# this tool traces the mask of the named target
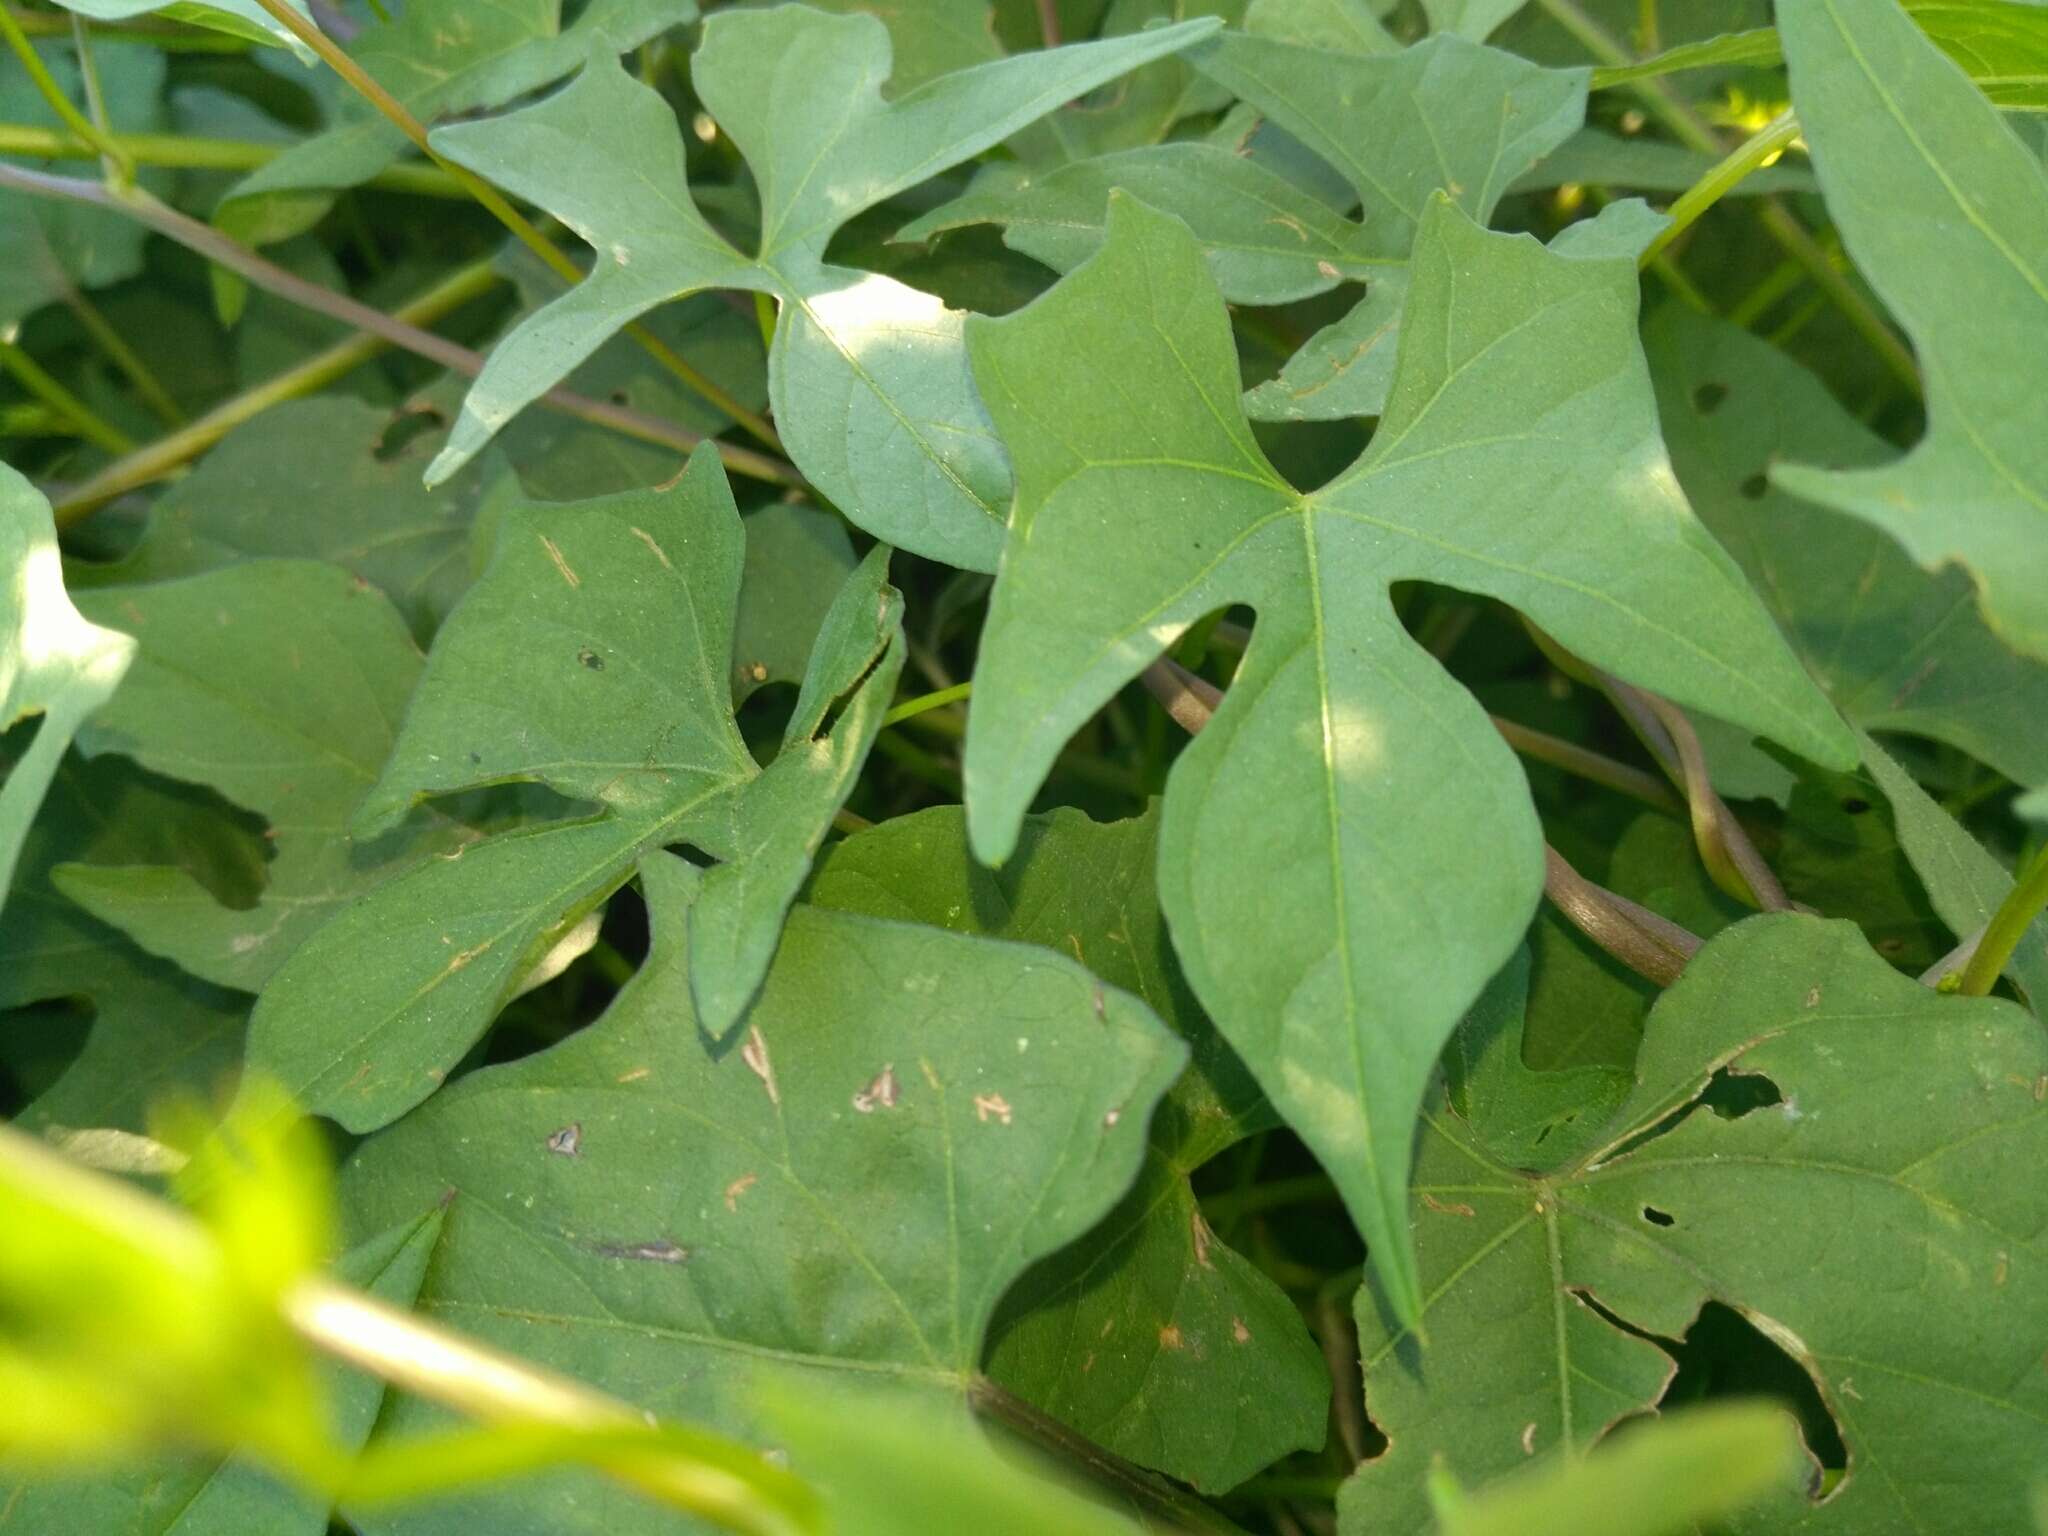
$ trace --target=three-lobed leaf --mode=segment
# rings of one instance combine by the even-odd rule
[[[764,770],[741,737],[733,712],[733,644],[746,534],[714,451],[701,448],[674,486],[569,505],[505,508],[497,522],[491,563],[441,629],[380,776],[363,792],[353,823],[359,837],[387,835],[422,801],[511,783],[536,783],[595,810],[469,843],[385,883],[319,932],[265,990],[252,1024],[251,1055],[309,1106],[361,1131],[389,1122],[433,1091],[539,959],[624,882],[647,849],[686,843],[722,861],[691,908],[693,989],[707,1029],[723,1036],[748,1004],[774,951],[781,920],[871,744],[901,667],[900,598],[886,583],[888,547],[878,547],[845,583],[825,618],[779,752]]]
[[[1903,1532],[1938,1527],[2008,1529],[2022,1518],[2024,1490],[2009,1472],[2048,1455],[2048,1387],[2038,1361],[2048,1338],[2042,1195],[2009,1172],[2037,1160],[2048,1133],[2048,1048],[2034,1019],[2005,1001],[1946,998],[1889,969],[1852,926],[1788,914],[1750,918],[1710,942],[1652,1011],[1632,1093],[1589,1152],[1533,1173],[1490,1155],[1470,1126],[1435,1103],[1424,1116],[1414,1209],[1432,1336],[1457,1342],[1422,1352],[1377,1287],[1359,1293],[1368,1409],[1392,1443],[1343,1490],[1340,1527],[1356,1532],[1418,1527],[1433,1459],[1464,1481],[1485,1482],[1543,1452],[1583,1450],[1621,1419],[1655,1407],[1676,1369],[1664,1342],[1684,1338],[1707,1301],[1737,1309],[1810,1375],[1849,1452],[1847,1476],[1819,1503],[1795,1483],[1735,1529]],[[1758,1106],[1732,1119],[1698,1101],[1716,1076],[1759,1085]]]
[[[832,234],[852,216],[983,150],[1077,95],[1208,34],[1214,23],[1189,23],[1123,38],[1000,59],[934,78],[890,100],[880,90],[891,72],[888,32],[870,16],[832,16],[797,5],[720,13],[706,23],[691,79],[706,108],[746,158],[761,194],[759,247],[745,255],[716,232],[690,198],[680,130],[669,104],[601,54],[558,95],[502,118],[438,130],[436,149],[561,217],[593,246],[596,262],[586,280],[514,329],[494,350],[428,480],[445,479],[477,452],[496,430],[629,320],[662,303],[705,288],[749,289],[774,296],[781,308],[771,359],[771,396],[779,432],[800,470],[869,532],[905,549],[972,569],[992,569],[1001,543],[1009,475],[973,390],[959,336],[962,317],[935,298],[880,275],[835,266],[824,259]]]
[[[1418,234],[1401,359],[1380,430],[1361,459],[1313,495],[1296,491],[1267,462],[1238,406],[1236,358],[1224,307],[1186,225],[1119,197],[1103,251],[1019,315],[969,328],[977,377],[1018,470],[1020,492],[981,647],[965,758],[970,828],[983,859],[1008,857],[1026,804],[1069,734],[1202,615],[1241,602],[1259,612],[1251,647],[1217,716],[1175,764],[1166,800],[1159,887],[1178,951],[1203,1005],[1340,1186],[1403,1316],[1420,1306],[1404,1216],[1412,1118],[1445,1037],[1521,936],[1542,885],[1542,837],[1513,758],[1472,699],[1402,630],[1386,595],[1392,581],[1423,578],[1512,604],[1595,664],[1754,728],[1822,761],[1854,762],[1855,744],[1792,659],[1733,564],[1685,505],[1663,452],[1635,325],[1637,289],[1631,260],[1559,256],[1526,238],[1490,235],[1438,198]]]

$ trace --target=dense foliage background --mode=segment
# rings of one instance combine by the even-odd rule
[[[915,0],[703,5],[691,0],[81,1],[0,8],[0,757],[0,1219],[0,1530],[32,1532],[847,1531],[2020,1531],[2048,1464],[2048,929],[2048,6],[2014,0]]]

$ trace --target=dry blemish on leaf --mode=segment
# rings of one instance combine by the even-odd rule
[[[645,1066],[640,1066],[632,1069],[620,1075],[615,1081],[620,1084],[630,1083],[644,1079],[650,1075],[651,1069]]]
[[[1198,1266],[1212,1270],[1213,1266],[1209,1256],[1213,1235],[1199,1209],[1191,1211],[1190,1222],[1193,1253]]]
[[[741,1056],[744,1063],[763,1083],[772,1105],[779,1107],[779,1094],[766,1042],[757,1025],[750,1025],[747,1039],[741,1050]]]
[[[689,1250],[671,1241],[662,1240],[635,1244],[594,1244],[590,1250],[601,1257],[668,1264],[683,1264],[691,1257]]]
[[[862,1089],[852,1096],[853,1107],[862,1114],[870,1114],[878,1108],[893,1109],[899,1101],[900,1087],[892,1065],[887,1065]]]
[[[1821,999],[1821,989],[1816,985],[1807,992],[1804,1001],[1804,1006],[1809,1009],[1817,1007]]]
[[[1862,1394],[1853,1386],[1853,1378],[1845,1377],[1839,1384],[1839,1389],[1844,1396],[1859,1402],[1863,1401]]]
[[[1096,1356],[1094,1352],[1090,1351],[1085,1357],[1081,1369],[1082,1373],[1086,1374],[1090,1372],[1095,1362]]]
[[[1420,1196],[1423,1203],[1429,1210],[1445,1214],[1451,1214],[1469,1218],[1473,1217],[1477,1214],[1472,1206],[1463,1202],[1441,1202],[1426,1191],[1420,1191]]]
[[[1536,1421],[1531,1421],[1525,1427],[1520,1437],[1520,1445],[1525,1455],[1533,1455],[1535,1450],[1535,1438],[1538,1427]]]
[[[492,946],[493,941],[487,940],[472,948],[459,952],[451,958],[444,970],[443,975],[450,975],[461,970],[488,951]]]
[[[631,532],[643,542],[655,556],[664,569],[673,569],[671,562],[658,542],[646,531],[637,526],[631,526]]]
[[[1278,215],[1268,219],[1269,223],[1277,224],[1289,230],[1304,244],[1309,240],[1309,233],[1300,220],[1290,215]]]
[[[553,1153],[574,1158],[579,1155],[582,1136],[582,1129],[579,1122],[572,1122],[548,1136],[545,1143],[547,1150]]]
[[[1168,1351],[1180,1351],[1184,1346],[1183,1335],[1177,1325],[1169,1323],[1159,1330],[1158,1339],[1161,1348]]]
[[[593,671],[603,671],[606,664],[602,656],[593,649],[587,646],[580,649],[578,653],[578,659],[582,666]]]
[[[928,1061],[920,1059],[919,1066],[930,1087],[935,1091],[940,1091],[942,1087],[941,1081]]]
[[[755,1173],[749,1172],[733,1180],[724,1190],[724,1202],[728,1211],[736,1213],[739,1199],[759,1180]]]
[[[1334,280],[1341,276],[1340,270],[1332,263],[1326,260],[1318,260],[1317,267],[1319,274],[1326,278]]]
[[[976,1094],[973,1103],[979,1120],[985,1124],[993,1115],[1004,1127],[1012,1123],[1012,1108],[999,1093]]]
[[[1233,1340],[1240,1345],[1249,1341],[1252,1335],[1240,1318],[1233,1316],[1231,1323]]]
[[[1996,1253],[1993,1274],[1993,1287],[2002,1287],[2006,1284],[2010,1270],[2009,1254],[2002,1250]]]
[[[1113,1129],[1119,1121],[1121,1113],[1120,1109],[1112,1108],[1104,1114],[1103,1124],[1105,1129]]]
[[[769,669],[763,662],[755,661],[748,666],[747,671],[752,680],[758,683],[766,681],[769,676]]]
[[[545,534],[538,536],[550,559],[571,589],[581,588],[581,579],[569,564],[559,546]]]

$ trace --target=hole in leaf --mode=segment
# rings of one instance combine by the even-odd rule
[[[1668,1213],[1656,1207],[1645,1205],[1641,1211],[1642,1219],[1654,1225],[1667,1228],[1675,1225],[1675,1218]]]
[[[1703,416],[1712,414],[1726,399],[1728,392],[1727,386],[1716,382],[1707,382],[1698,386],[1693,393],[1693,404],[1696,411]]]
[[[625,388],[618,388],[610,391],[609,400],[615,405],[623,407],[630,404],[630,396]]]
[[[1784,1096],[1772,1080],[1762,1074],[1738,1072],[1724,1066],[1714,1074],[1696,1102],[1700,1106],[1710,1109],[1723,1120],[1739,1119],[1757,1110],[1785,1104]]]
[[[1769,488],[1768,479],[1764,473],[1759,472],[1742,481],[1739,490],[1744,497],[1754,500],[1764,498]]]
[[[1663,1408],[1723,1398],[1764,1396],[1778,1400],[1791,1410],[1799,1424],[1802,1437],[1825,1472],[1841,1472],[1848,1467],[1849,1454],[1837,1422],[1807,1368],[1743,1314],[1719,1302],[1708,1301],[1683,1341],[1669,1347],[1679,1368],[1658,1407]]]

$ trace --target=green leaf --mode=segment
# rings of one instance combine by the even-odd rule
[[[954,1415],[865,1393],[768,1392],[767,1417],[792,1455],[821,1485],[834,1536],[898,1536],[904,1532],[974,1531],[979,1536],[1037,1536],[1052,1530],[1067,1536],[1138,1536],[1146,1528],[1111,1512],[1069,1485],[1064,1471],[991,1445],[986,1437]]]
[[[1735,327],[1672,304],[1644,330],[1666,441],[1682,486],[1702,519],[1737,559],[1803,661],[1847,719],[1867,729],[1901,731],[1953,743],[2021,784],[2048,781],[2048,666],[2013,653],[1978,617],[1970,581],[1961,571],[1922,572],[1887,535],[1839,514],[1808,505],[1770,484],[1771,466],[1793,460],[1856,470],[1890,458],[1891,449],[1840,408],[1819,382],[1782,353]]]
[[[136,653],[136,642],[126,634],[91,623],[66,594],[50,504],[15,470],[0,463],[0,626],[0,731],[34,715],[40,716],[33,738],[0,785],[0,890],[10,886],[31,822],[74,735],[115,692]]]
[[[157,774],[207,786],[271,824],[271,858],[253,906],[228,906],[184,866],[77,864],[60,867],[53,877],[62,894],[150,951],[219,986],[258,991],[306,939],[376,884],[430,852],[448,853],[476,834],[445,816],[429,815],[387,838],[353,838],[349,816],[389,753],[421,660],[398,613],[382,595],[340,567],[295,560],[254,560],[173,581],[81,593],[85,612],[133,631],[141,647],[124,687],[79,736],[82,751],[125,754]]]
[[[1476,42],[1484,42],[1491,33],[1519,11],[1528,0],[1422,0],[1432,32],[1452,33]]]
[[[1482,1498],[1443,1509],[1437,1528],[1441,1536],[1672,1536],[1699,1531],[1702,1522],[1733,1514],[1785,1483],[1792,1468],[1796,1441],[1786,1413],[1763,1404],[1727,1404],[1684,1410],[1638,1427],[1584,1458],[1552,1459],[1505,1479]]]
[[[1738,1310],[1812,1376],[1849,1449],[1848,1474],[1820,1505],[1788,1486],[1748,1529],[1874,1532],[2014,1528],[2023,1517],[2028,1472],[2048,1454],[2048,1395],[2037,1360],[2048,1302],[2040,1193],[2009,1171],[2036,1163],[2048,1142],[2048,1115],[2035,1090],[2048,1076],[2048,1046],[2036,1022],[2011,1003],[1943,997],[1890,970],[1850,925],[1784,915],[1751,918],[1708,943],[1652,1013],[1633,1092],[1595,1150],[1559,1172],[1533,1177],[1495,1161],[1440,1103],[1424,1117],[1415,1213],[1432,1336],[1457,1342],[1422,1353],[1370,1289],[1357,1302],[1369,1407],[1391,1447],[1354,1478],[1339,1501],[1344,1531],[1414,1529],[1422,1524],[1424,1483],[1436,1458],[1462,1481],[1484,1483],[1542,1452],[1583,1450],[1619,1419],[1654,1407],[1675,1369],[1664,1342],[1683,1338],[1708,1300]],[[1775,1088],[1777,1097],[1734,1119],[1698,1105],[1699,1093],[1720,1073]]]
[[[208,28],[246,39],[291,49],[306,65],[314,62],[312,51],[254,0],[57,0],[65,9],[95,20],[122,21],[153,14],[169,20]],[[307,16],[306,0],[285,0],[289,8]]]
[[[1439,197],[1418,234],[1408,336],[1379,432],[1360,460],[1311,496],[1296,491],[1267,462],[1237,406],[1237,362],[1225,309],[1186,226],[1119,196],[1104,251],[1019,315],[969,327],[976,375],[1019,473],[1011,536],[983,635],[965,757],[970,825],[981,858],[1006,859],[1029,799],[1069,735],[1202,615],[1236,602],[1259,610],[1253,641],[1222,709],[1174,766],[1166,802],[1159,887],[1182,960],[1205,1007],[1343,1190],[1404,1316],[1420,1306],[1403,1216],[1413,1114],[1444,1038],[1520,938],[1541,890],[1541,835],[1512,756],[1474,702],[1401,629],[1385,596],[1389,582],[1420,577],[1516,605],[1577,653],[1658,691],[1750,725],[1821,761],[1854,762],[1855,745],[1782,645],[1740,574],[1687,508],[1664,457],[1635,328],[1637,285],[1631,260],[1562,257],[1523,237],[1489,235]]]
[[[193,470],[155,501],[144,537],[118,562],[102,566],[74,565],[69,575],[77,588],[156,583],[263,558],[303,558],[341,566],[390,597],[418,642],[428,641],[470,580],[470,525],[497,476],[474,478],[459,489],[428,492],[418,482],[424,446],[414,441],[389,454],[381,447],[394,415],[342,396],[285,402],[230,433]]]
[[[561,22],[562,0],[505,0],[483,8],[457,0],[414,0],[392,19],[359,31],[345,51],[422,124],[501,106],[553,83],[581,67],[594,50],[625,53],[667,29],[696,20],[696,0],[591,0],[566,27]],[[407,138],[370,104],[349,98],[341,121],[297,144],[232,187],[215,210],[214,222],[245,241],[278,241],[310,229],[331,208],[335,194],[368,180],[400,158],[408,148]]]
[[[1207,1227],[1189,1180],[1197,1168],[1273,1118],[1244,1068],[1200,1013],[1170,952],[1154,886],[1158,817],[1102,825],[1071,809],[1028,820],[1020,850],[998,871],[984,870],[969,855],[964,817],[956,806],[895,819],[840,843],[821,861],[808,894],[817,905],[1037,944],[1083,962],[1103,981],[1140,997],[1192,1047],[1192,1061],[1155,1117],[1143,1170],[1131,1192],[1094,1231],[1030,1271],[1008,1295],[996,1322],[987,1368],[996,1381],[1118,1455],[1210,1491],[1225,1491],[1291,1451],[1321,1447],[1327,1422],[1328,1369],[1290,1299]]]
[[[1788,0],[1779,13],[1797,109],[1832,216],[1853,259],[1916,344],[1929,398],[1928,433],[1906,458],[1890,465],[1842,472],[1817,467],[1778,466],[1771,478],[1792,493],[1862,518],[1892,535],[1925,567],[1961,562],[1975,580],[1986,619],[2014,648],[2048,658],[2048,439],[2034,413],[2019,406],[2048,386],[2048,170],[1954,65],[1892,4],[1843,5],[1840,0]]]
[[[745,534],[715,453],[705,447],[672,489],[503,512],[490,565],[441,630],[388,761],[356,812],[358,836],[387,834],[422,800],[510,782],[535,782],[603,813],[488,838],[385,884],[320,933],[266,989],[252,1024],[250,1055],[307,1106],[361,1132],[389,1122],[435,1089],[539,958],[623,882],[646,849],[686,842],[722,860],[691,910],[694,994],[706,1028],[723,1036],[744,1010],[773,954],[783,914],[864,759],[901,670],[900,599],[886,584],[887,547],[880,547],[845,584],[826,618],[780,752],[764,771],[740,736],[732,710],[733,636]]]
[[[797,909],[742,1043],[712,1048],[691,1002],[688,910],[702,878],[681,860],[655,851],[641,867],[654,933],[654,953],[600,1021],[537,1057],[473,1073],[360,1149],[344,1171],[343,1202],[353,1230],[370,1230],[451,1193],[442,1245],[420,1301],[428,1315],[618,1392],[648,1410],[753,1439],[766,1436],[758,1404],[771,1385],[802,1397],[837,1381],[958,1406],[972,1382],[998,1298],[1030,1263],[1093,1226],[1137,1172],[1151,1109],[1185,1061],[1185,1050],[1139,1001],[1101,984],[1074,962],[1039,949],[838,913]],[[622,1532],[649,1529],[647,1512],[585,1478],[556,1477],[364,1522],[366,1531]],[[404,1401],[385,1420],[394,1435],[422,1417]]]
[[[2034,0],[1903,0],[1903,9],[1935,45],[1957,63],[1992,103],[2007,110],[2048,111],[2048,17]],[[1602,89],[1694,68],[1735,66],[1768,68],[1783,61],[1779,38],[1774,28],[1758,28],[1677,46],[1634,64],[1595,70],[1594,89]]]
[[[100,1536],[117,1531],[126,1536],[323,1536],[330,1529],[328,1501],[288,1486],[242,1457],[190,1457],[152,1461],[117,1470],[101,1469],[93,1475],[0,1484],[0,1532],[18,1531],[43,1536]],[[368,1238],[335,1260],[336,1276],[396,1308],[410,1308],[417,1296],[439,1236],[444,1213],[437,1208]],[[334,1366],[326,1371],[336,1448],[354,1452],[367,1442],[385,1395],[382,1381]]]
[[[1967,940],[1981,931],[2014,887],[2013,875],[2000,864],[1872,739],[1864,737],[1864,764],[1891,804],[1901,846],[1923,884],[1933,908],[1959,940]],[[2036,921],[2028,939],[2017,947],[2006,969],[2010,979],[2016,983],[2038,1015],[2048,1011],[2048,917]]]
[[[1199,67],[1229,87],[1338,170],[1362,203],[1363,228],[1372,252],[1394,264],[1374,275],[1365,298],[1346,316],[1312,337],[1274,380],[1249,392],[1246,409],[1257,420],[1325,420],[1380,414],[1393,372],[1399,321],[1410,281],[1406,263],[1429,200],[1443,192],[1482,224],[1512,183],[1580,126],[1584,114],[1586,71],[1546,69],[1451,35],[1385,56],[1358,57],[1260,38],[1229,36],[1193,55]],[[1190,211],[1184,200],[1157,205],[1186,217]]]
[[[101,288],[136,275],[141,269],[147,229],[118,211],[0,191],[0,330],[13,325],[36,310],[75,291]],[[162,92],[165,71],[164,56],[148,48],[110,50],[98,63],[112,127],[126,133],[157,131],[163,127]],[[0,76],[0,117],[10,123],[68,131],[10,53],[6,73]],[[60,86],[79,105],[84,100],[70,48],[46,45],[37,52]]]
[[[891,69],[887,31],[868,15],[831,17],[798,5],[721,13],[707,21],[691,79],[707,109],[745,155],[764,194],[760,248],[748,257],[716,234],[689,198],[681,134],[669,104],[601,56],[557,96],[502,118],[438,130],[436,149],[559,216],[597,249],[592,275],[500,341],[427,478],[439,482],[469,460],[499,427],[635,315],[706,287],[749,289],[773,295],[782,306],[770,368],[776,422],[791,455],[815,485],[877,538],[967,568],[992,569],[1002,541],[1009,477],[968,378],[958,315],[936,299],[881,276],[829,265],[823,255],[834,231],[850,217],[988,147],[1079,93],[1209,33],[1211,24],[1193,23],[1119,40],[1017,56],[946,75],[888,102],[879,92]]]
[[[1347,279],[1377,281],[1383,268],[1391,264],[1364,227],[1345,218],[1279,174],[1214,143],[1178,142],[1114,153],[1061,166],[1042,174],[1013,162],[996,162],[981,173],[967,193],[903,227],[898,240],[925,240],[941,232],[984,222],[1001,226],[1005,244],[1064,274],[1092,254],[1101,243],[1109,197],[1117,188],[1184,217],[1195,231],[1225,299],[1245,304],[1280,304],[1319,293]]]
[[[745,519],[745,555],[732,648],[733,697],[737,703],[770,682],[801,683],[812,646],[830,612],[833,600],[857,565],[843,521],[818,508],[798,503],[776,502],[749,513]]]
[[[1244,30],[1247,34],[1308,47],[1361,56],[1396,53],[1400,47],[1367,0],[1252,0],[1246,11]]]

